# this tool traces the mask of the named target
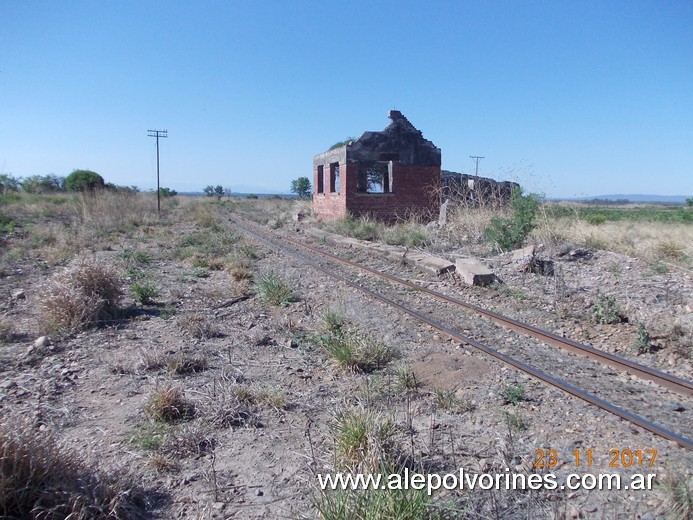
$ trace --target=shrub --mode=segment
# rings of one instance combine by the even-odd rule
[[[644,323],[639,323],[637,333],[635,344],[635,348],[639,354],[645,354],[651,352],[652,346],[650,333]]]
[[[613,324],[621,322],[621,318],[618,306],[615,297],[612,295],[605,295],[599,294],[596,301],[593,306],[592,311],[592,318],[595,322],[603,324]]]
[[[88,170],[75,170],[65,178],[64,185],[66,190],[71,191],[91,191],[105,187],[105,181],[98,173]]]
[[[535,218],[539,203],[539,197],[533,194],[523,195],[521,188],[516,188],[513,192],[510,203],[511,217],[504,217],[494,216],[491,220],[489,225],[484,232],[486,240],[494,245],[495,249],[499,251],[506,251],[521,247],[535,226]]]
[[[144,491],[121,475],[103,474],[86,465],[77,455],[62,448],[50,432],[41,432],[26,420],[0,425],[0,518],[13,518],[72,519],[76,520],[128,518],[136,519],[144,517],[146,501]]]
[[[121,281],[119,273],[113,267],[85,260],[56,274],[40,288],[37,306],[40,316],[41,332],[72,334],[84,329],[102,320],[113,319],[118,314],[118,305],[122,296]]]
[[[159,291],[153,283],[149,282],[144,283],[140,284],[140,283],[136,281],[130,284],[130,288],[136,301],[143,305],[147,305],[153,303],[153,299],[159,295]]]

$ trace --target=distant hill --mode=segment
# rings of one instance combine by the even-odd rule
[[[685,195],[668,196],[664,195],[638,194],[610,194],[608,195],[601,195],[576,198],[567,198],[561,200],[580,201],[607,200],[610,201],[624,201],[642,203],[646,202],[664,204],[685,204],[687,198],[693,197],[692,195],[685,196]]]

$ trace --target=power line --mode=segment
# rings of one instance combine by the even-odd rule
[[[156,137],[157,163],[157,210],[160,214],[160,182],[159,159],[159,138],[167,138],[167,130],[148,130],[148,137]]]
[[[475,176],[478,177],[478,169],[479,161],[484,158],[486,157],[482,156],[468,156],[471,158],[475,161]]]

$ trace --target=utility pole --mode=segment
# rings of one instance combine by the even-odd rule
[[[156,138],[157,164],[157,210],[160,214],[160,182],[159,159],[159,138],[167,138],[167,130],[148,130],[148,136]]]
[[[480,156],[468,156],[471,158],[475,161],[475,175],[478,179],[478,169],[479,161],[486,157]]]

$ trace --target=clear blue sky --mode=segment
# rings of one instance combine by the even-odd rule
[[[147,129],[168,129],[169,138],[161,141],[161,184],[181,191],[199,191],[209,184],[240,189],[288,191],[291,179],[312,175],[312,156],[345,138],[387,126],[387,111],[396,108],[442,150],[443,168],[468,173],[475,169],[469,155],[481,155],[480,175],[520,181],[531,190],[564,197],[614,193],[693,194],[693,0],[611,1],[310,1],[42,1],[0,0],[0,172],[23,176],[52,173],[63,176],[78,168],[97,170],[108,182],[150,189],[156,185],[155,140],[147,137]]]

